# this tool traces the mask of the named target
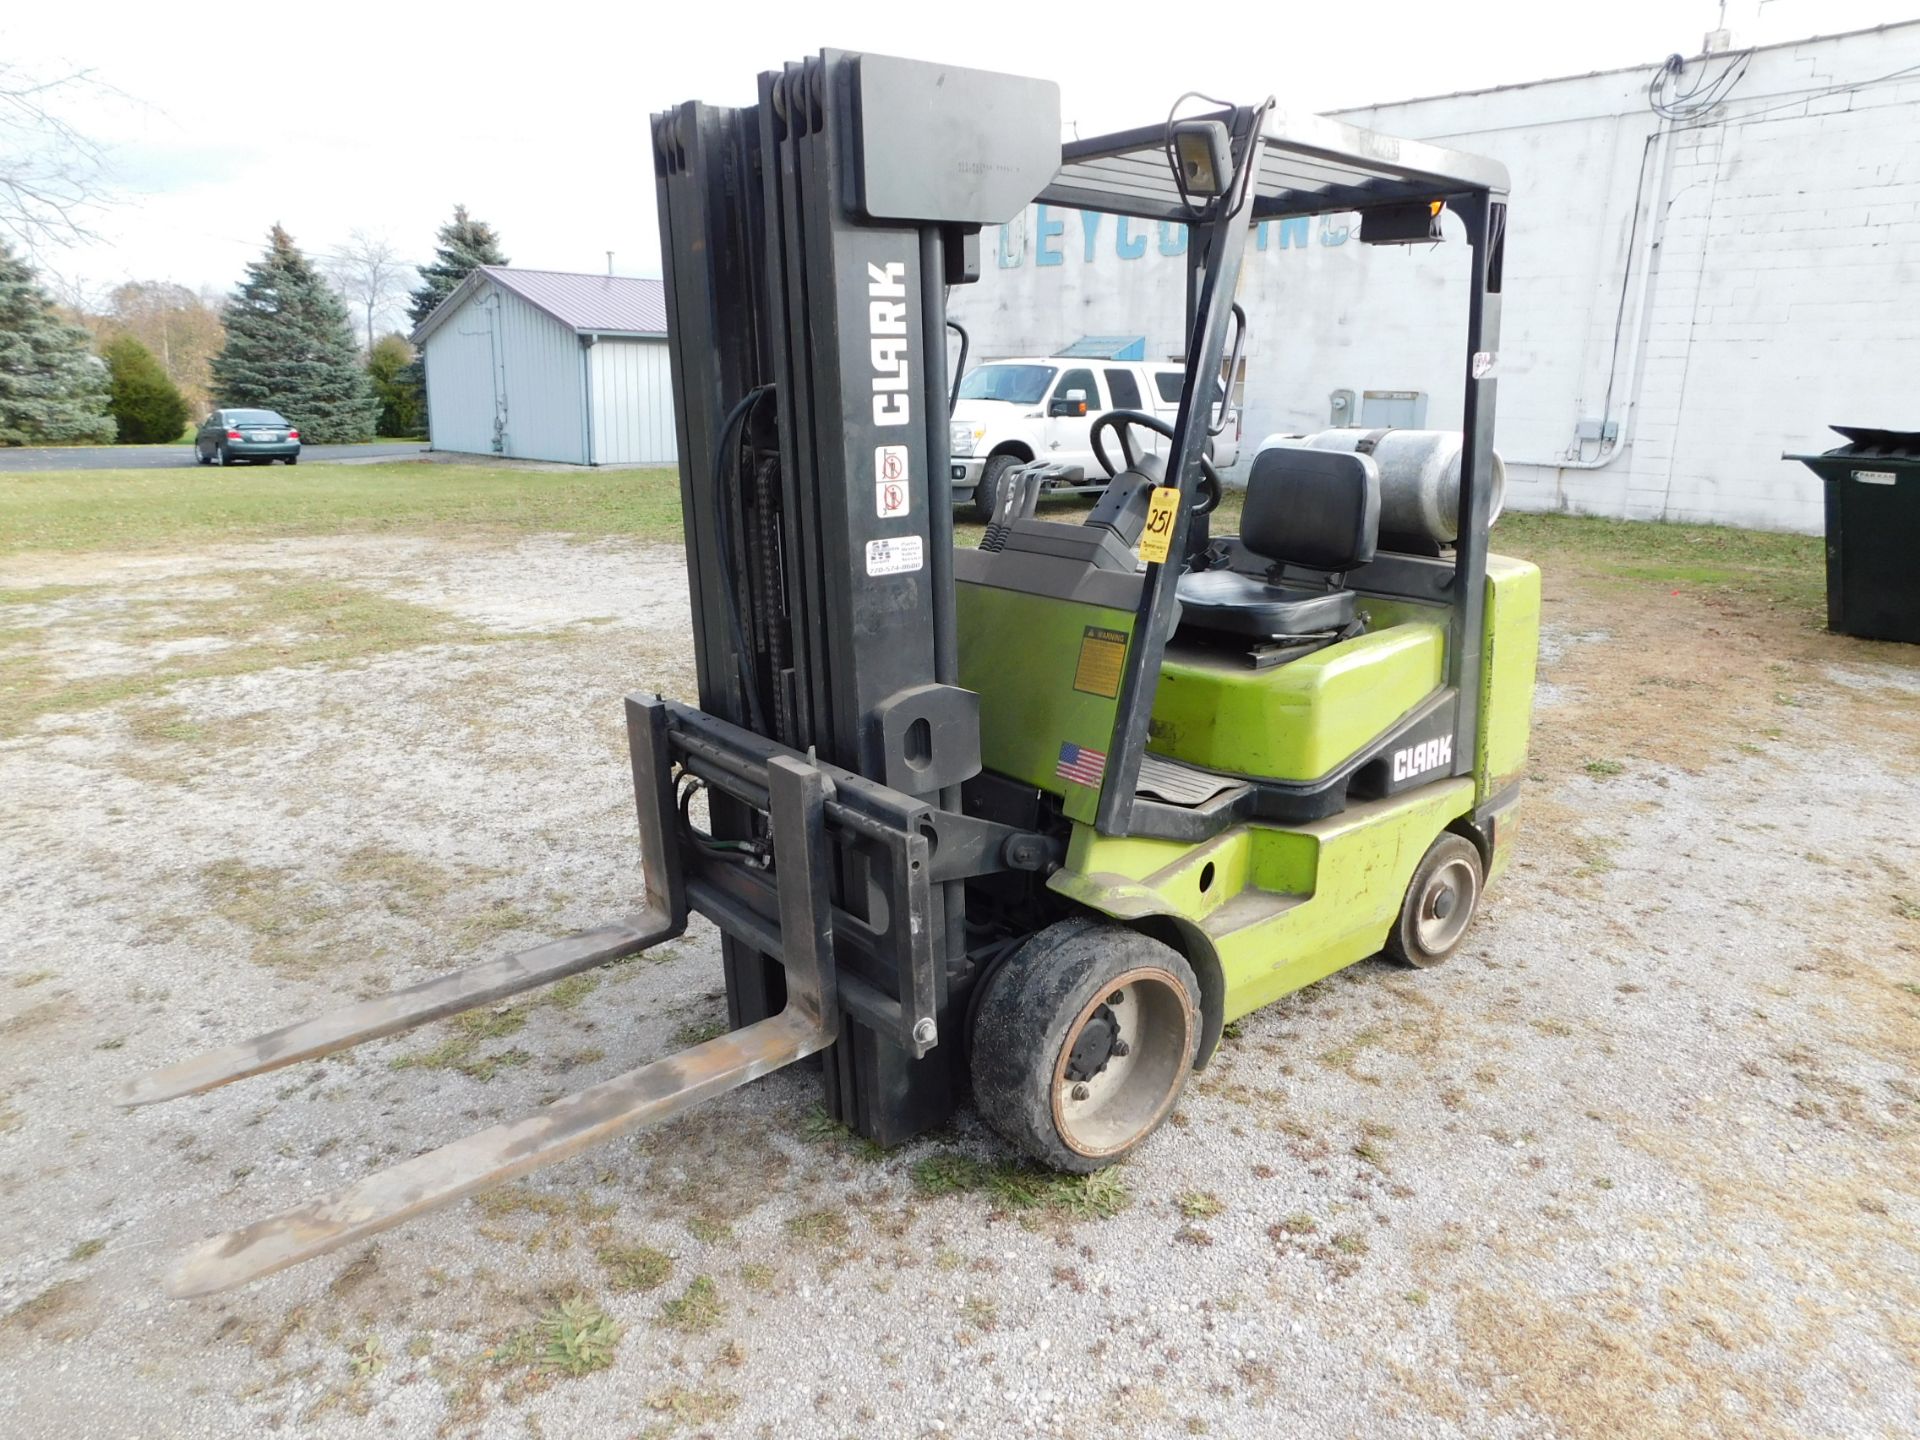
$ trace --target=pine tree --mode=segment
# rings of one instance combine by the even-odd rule
[[[189,414],[186,400],[154,356],[145,346],[131,336],[124,336],[107,345],[104,355],[111,377],[110,408],[117,427],[120,444],[165,444],[180,439]]]
[[[505,266],[510,262],[501,251],[499,238],[491,226],[484,222],[471,219],[464,205],[457,205],[451,221],[440,228],[434,261],[418,268],[422,285],[413,292],[409,312],[413,324],[417,326],[476,268],[483,265]]]
[[[111,442],[116,426],[107,410],[108,378],[106,367],[91,352],[87,333],[63,322],[54,311],[51,299],[36,282],[33,270],[0,243],[0,445]]]
[[[212,365],[215,396],[220,405],[272,409],[289,418],[308,443],[348,443],[371,437],[376,407],[345,307],[306,257],[276,223],[266,253],[248,266],[247,277],[228,305],[226,343]]]

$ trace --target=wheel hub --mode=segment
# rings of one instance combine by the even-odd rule
[[[1102,1073],[1114,1057],[1114,1048],[1120,1034],[1119,1023],[1110,1005],[1104,1003],[1092,1015],[1075,1040],[1069,1054],[1065,1073],[1068,1081],[1079,1083],[1089,1081]]]
[[[1478,878],[1472,866],[1463,859],[1454,859],[1435,870],[1428,881],[1420,903],[1416,925],[1419,945],[1430,954],[1438,954],[1447,950],[1458,940],[1471,919],[1478,890]]]

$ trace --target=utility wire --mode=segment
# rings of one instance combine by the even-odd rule
[[[1899,80],[1920,73],[1920,65],[1913,65],[1867,80],[1838,84],[1756,109],[1742,111],[1727,118],[1739,122],[1806,104],[1838,94],[1851,93]]]
[[[1686,62],[1679,54],[1670,55],[1655,71],[1648,84],[1648,104],[1654,113],[1664,119],[1682,121],[1704,116],[1723,102],[1743,78],[1751,62],[1753,51],[1749,49],[1733,56],[1715,75],[1705,63],[1688,88],[1669,95],[1664,93],[1671,82],[1675,82],[1684,74]]]

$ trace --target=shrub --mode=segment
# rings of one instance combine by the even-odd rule
[[[152,444],[176,442],[183,433],[189,414],[187,402],[151,352],[132,336],[124,336],[108,345],[104,353],[110,375],[109,408],[115,421],[118,441],[124,444]]]

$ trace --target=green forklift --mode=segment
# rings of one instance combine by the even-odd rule
[[[729,1032],[205,1242],[172,1275],[174,1294],[218,1291],[355,1241],[799,1062],[815,1066],[829,1113],[887,1146],[944,1124],[968,1098],[1005,1142],[1046,1165],[1086,1173],[1120,1160],[1152,1136],[1234,1019],[1370,955],[1431,967],[1453,955],[1512,848],[1538,641],[1539,572],[1487,552],[1500,475],[1492,448],[1508,178],[1497,163],[1257,102],[1061,145],[1058,88],[1026,78],[831,49],[761,75],[755,104],[674,106],[652,121],[699,697],[693,706],[640,690],[625,701],[645,892],[633,912],[594,929],[331,1012],[128,1082],[122,1104],[173,1100],[495,1001],[674,939],[697,913],[719,932]],[[1186,227],[1184,401],[1174,420],[1114,410],[1093,425],[1105,485],[1078,521],[1038,516],[1036,499],[1061,479],[1036,462],[1006,482],[979,548],[956,547],[951,506],[947,292],[979,279],[982,227],[1008,222],[1035,201]],[[1353,211],[1363,245],[1426,245],[1464,235],[1463,415],[1458,433],[1344,430],[1263,443],[1248,467],[1238,534],[1211,533],[1224,490],[1208,442],[1228,422],[1216,377],[1237,372],[1250,321],[1234,300],[1251,228],[1264,221]]]

